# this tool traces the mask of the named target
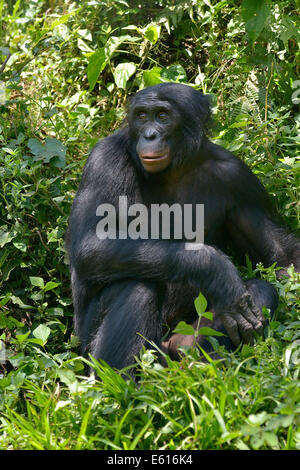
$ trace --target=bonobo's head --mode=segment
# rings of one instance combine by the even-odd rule
[[[137,154],[138,160],[147,173],[158,173],[169,168],[178,167],[186,161],[197,157],[206,131],[210,115],[208,98],[201,93],[186,85],[175,83],[164,83],[146,88],[136,94],[131,100],[127,119],[130,135],[130,141],[133,145],[132,151]]]

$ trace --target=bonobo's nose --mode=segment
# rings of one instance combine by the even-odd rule
[[[153,141],[154,140],[158,137],[158,132],[154,129],[148,129],[150,128],[146,129],[143,135],[143,137],[147,140]]]

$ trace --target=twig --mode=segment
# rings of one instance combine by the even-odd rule
[[[8,61],[11,56],[11,53],[9,53],[3,63],[0,68],[0,74],[2,74],[6,66]]]

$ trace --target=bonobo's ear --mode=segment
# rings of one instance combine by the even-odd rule
[[[205,133],[209,133],[212,127],[213,123],[212,118],[211,111],[213,96],[211,95],[205,95],[199,91],[193,89],[194,93],[194,103],[195,113],[200,121]]]

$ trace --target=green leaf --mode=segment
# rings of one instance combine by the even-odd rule
[[[176,327],[173,331],[173,333],[177,333],[185,335],[194,335],[195,333],[195,332],[194,328],[190,325],[183,321],[180,321]]]
[[[245,28],[248,35],[251,41],[255,41],[255,39],[259,36],[263,29],[267,19],[270,14],[270,10],[268,4],[263,0],[243,0],[242,7],[242,16],[245,22]]]
[[[286,48],[288,48],[288,42],[293,36],[298,42],[300,41],[300,37],[299,32],[297,27],[293,22],[288,16],[284,16],[282,19],[281,24],[279,28],[279,36],[280,38],[283,42]]]
[[[250,439],[251,445],[252,445],[254,449],[258,449],[263,446],[264,442],[264,438],[262,434],[257,434],[253,436],[252,435]]]
[[[42,345],[44,345],[46,343],[49,336],[51,332],[51,329],[45,325],[44,324],[40,324],[32,333],[35,338],[42,340]]]
[[[26,304],[18,297],[13,295],[11,297],[11,301],[15,304],[19,306],[20,308],[25,309],[34,309],[34,307]]]
[[[4,313],[3,315],[0,311],[0,328],[5,328],[12,329],[18,327],[23,328],[24,326],[24,324],[11,316],[6,316]]]
[[[198,331],[198,333],[207,336],[225,336],[224,334],[211,328],[207,327],[201,327]]]
[[[9,243],[12,239],[16,237],[17,234],[12,232],[5,231],[7,228],[7,226],[2,226],[2,228],[0,228],[0,247],[2,248],[5,244]]]
[[[271,418],[271,420],[269,421],[267,426],[268,430],[272,430],[273,429],[275,430],[282,426],[283,427],[288,427],[293,423],[294,419],[294,415],[292,414],[290,415],[279,415]]]
[[[198,316],[202,316],[202,315],[206,310],[207,306],[207,302],[206,299],[202,293],[199,293],[199,296],[195,299],[194,303]]]
[[[161,31],[160,25],[156,24],[151,24],[142,30],[142,31],[148,41],[154,44],[157,42],[160,35],[160,29]]]
[[[77,45],[78,49],[82,51],[83,52],[88,53],[92,53],[95,51],[89,47],[81,38],[78,38],[77,41]]]
[[[19,250],[23,252],[26,252],[27,248],[26,244],[23,242],[13,242],[13,245]]]
[[[263,434],[265,442],[272,448],[277,448],[278,446],[278,439],[276,434],[269,432],[264,432],[264,434]]]
[[[54,138],[46,138],[44,145],[36,139],[32,138],[28,140],[28,146],[35,157],[34,158],[35,161],[42,161],[45,163],[49,163],[52,158],[56,156],[56,162],[54,162],[54,166],[61,168],[65,166],[65,160],[67,147],[61,143],[61,142]]]
[[[127,82],[131,76],[135,73],[136,69],[136,65],[133,63],[121,63],[116,67],[113,73],[115,82],[118,88],[126,89],[126,86]]]
[[[240,353],[242,358],[244,359],[248,357],[251,357],[254,353],[254,348],[252,346],[245,344],[242,347],[241,353]]]
[[[89,63],[87,69],[87,73],[89,85],[89,91],[93,90],[101,72],[103,71],[107,63],[104,48],[101,48],[91,55],[89,59]]]
[[[11,293],[9,292],[7,292],[4,297],[0,300],[0,306],[2,306],[6,305],[6,303],[10,300],[11,296]]]
[[[12,375],[11,379],[11,383],[17,387],[19,387],[23,384],[26,377],[26,373],[22,371],[18,371],[17,373]]]
[[[202,317],[204,317],[211,321],[213,321],[213,314],[214,313],[210,312],[206,311],[208,312],[203,312],[202,315]]]
[[[79,12],[80,8],[76,9],[75,9],[69,13],[65,14],[53,21],[53,22],[50,27],[50,31],[54,29],[56,27],[67,22],[68,21],[70,17]]]
[[[64,314],[64,312],[62,308],[58,307],[52,307],[48,309],[47,310],[48,314],[54,317],[63,316]]]
[[[110,59],[114,53],[122,43],[126,41],[126,42],[133,43],[141,40],[140,38],[131,36],[129,35],[125,35],[117,37],[113,36],[109,38],[105,46],[105,54],[107,59]]]
[[[263,411],[262,412],[255,415],[256,414],[253,414],[249,415],[248,419],[249,423],[250,423],[256,426],[260,426],[265,423],[265,421],[269,418],[269,414],[267,412]]]
[[[76,382],[76,376],[73,371],[72,371],[68,369],[59,369],[58,368],[57,373],[61,381],[68,385],[70,385]]]
[[[143,75],[145,86],[151,86],[161,83],[160,74],[162,69],[159,67],[156,66],[151,69],[152,70],[147,70],[143,71]]]
[[[44,288],[44,290],[45,292],[53,289],[60,285],[60,283],[55,282],[51,281],[49,283],[48,281]]]
[[[72,405],[72,400],[61,400],[59,401],[58,401],[55,407],[55,412],[60,409],[64,408],[66,406]]]
[[[27,332],[27,333],[19,335],[16,335],[16,339],[19,344],[22,344],[28,337],[30,333],[30,331]]]
[[[30,338],[27,340],[29,344],[30,343],[41,345],[39,346],[44,346],[44,344],[45,344],[43,340],[39,338]]]
[[[180,64],[174,64],[170,66],[163,69],[161,73],[161,77],[168,81],[177,82],[186,82],[187,79],[185,70],[184,69]]]
[[[29,277],[30,281],[33,286],[38,286],[36,287],[44,288],[44,280],[42,278],[38,277]]]

